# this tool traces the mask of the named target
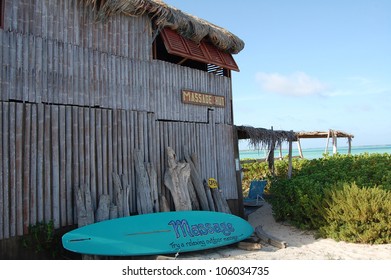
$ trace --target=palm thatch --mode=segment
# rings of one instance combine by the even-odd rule
[[[145,14],[149,15],[158,29],[162,29],[168,27],[176,31],[182,36],[197,43],[204,39],[208,40],[220,50],[233,54],[239,53],[244,47],[244,42],[239,38],[230,32],[220,27],[170,6],[159,0],[82,0],[96,12],[97,20],[104,20],[110,17],[121,13],[130,16],[140,16]]]
[[[340,137],[350,138],[354,138],[354,135],[342,131],[334,130],[330,129],[330,130],[325,132],[323,131],[303,132],[298,132],[296,133],[298,138],[324,138],[335,137],[342,138]]]
[[[292,131],[272,130],[267,129],[263,128],[256,128],[249,126],[236,126],[238,134],[238,139],[249,139],[250,145],[257,149],[262,148],[268,148],[268,150],[273,149],[277,146],[281,146],[282,142],[296,141],[297,137],[296,133]]]

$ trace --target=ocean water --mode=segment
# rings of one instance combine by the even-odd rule
[[[381,154],[386,153],[391,154],[391,145],[369,145],[367,146],[352,146],[351,153],[352,155],[356,155],[366,153],[372,154],[373,153],[379,153]],[[267,155],[267,151],[263,150],[239,150],[240,160],[247,159],[264,159]],[[304,158],[311,159],[322,158],[325,151],[325,147],[321,148],[303,148],[302,150]],[[348,147],[338,147],[337,152],[340,154],[348,154]],[[292,156],[299,156],[299,152],[297,148],[292,148]],[[283,148],[282,151],[282,156],[284,157],[288,155],[289,151]],[[333,152],[332,147],[329,147],[328,152],[331,156]],[[275,157],[279,157],[279,148],[275,152]]]

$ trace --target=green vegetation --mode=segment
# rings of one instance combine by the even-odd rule
[[[322,237],[328,237],[349,242],[362,243],[390,243],[391,236],[391,154],[363,154],[354,156],[344,155],[326,156],[321,159],[310,160],[300,159],[293,159],[293,170],[291,179],[287,179],[288,160],[274,162],[276,173],[273,177],[268,170],[267,163],[244,164],[243,167],[247,170],[243,179],[244,192],[246,192],[250,181],[257,178],[267,178],[269,182],[267,190],[276,220],[287,220],[299,228],[317,230]]]
[[[21,241],[24,248],[46,259],[57,259],[62,257],[64,250],[61,243],[61,234],[55,231],[54,227],[54,223],[51,219],[48,223],[40,222],[34,225],[29,225],[29,233],[22,237]]]

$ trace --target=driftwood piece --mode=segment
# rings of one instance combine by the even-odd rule
[[[124,216],[123,205],[123,190],[121,182],[119,175],[113,172],[112,175],[114,186],[114,200],[115,204],[117,207],[118,214],[117,215],[118,217],[122,217]]]
[[[248,242],[247,242],[241,241],[243,242],[239,242],[237,245],[238,248],[243,250],[252,251],[260,250],[262,247],[262,245],[258,243]]]
[[[151,196],[153,208],[154,212],[159,212],[159,207],[160,209],[159,202],[159,198],[157,182],[157,174],[155,169],[151,163],[148,163],[147,166],[147,171],[149,179],[151,190]]]
[[[110,204],[110,219],[113,219],[118,218],[118,208],[117,206],[112,204],[111,206]]]
[[[163,194],[159,196],[159,200],[160,212],[170,212],[171,209],[170,208],[169,204],[165,195]]]
[[[143,159],[142,152],[141,150],[134,150],[134,157],[136,176],[136,182],[137,210],[139,214],[153,213],[153,207],[151,195],[151,189],[148,176]]]
[[[190,167],[188,163],[182,162],[177,162],[175,152],[171,147],[167,147],[166,150],[168,161],[168,169],[166,169],[164,176],[164,182],[165,186],[169,189],[173,198],[174,204],[176,210],[192,210],[190,197],[188,189],[188,181],[190,177]]]
[[[200,210],[200,205],[198,199],[197,194],[195,190],[194,186],[191,180],[192,179],[188,180],[188,189],[191,201],[192,209],[195,210]]]
[[[100,195],[98,207],[95,214],[95,222],[99,222],[101,221],[108,220],[110,217],[110,206],[111,202],[110,200],[110,196],[106,194]]]
[[[82,186],[76,188],[76,202],[78,214],[78,227],[81,227],[90,224],[94,223],[94,214],[91,196],[90,187],[87,185],[80,185]]]
[[[126,174],[122,174],[121,176],[122,192],[123,190],[122,198],[123,216],[130,216],[130,203],[131,187],[129,183],[128,175]]]
[[[210,211],[216,211],[215,205],[213,200],[210,188],[207,183],[205,179],[203,182],[203,183],[205,191],[207,198]]]
[[[130,216],[130,206],[129,202],[131,189],[130,185],[125,185],[125,187],[123,189],[123,214],[125,217]]]
[[[218,212],[222,212],[230,214],[231,212],[231,211],[227,202],[223,197],[220,189],[216,188],[212,189],[211,190],[213,199],[214,199],[216,206]]]
[[[88,225],[94,223],[95,220],[93,206],[91,197],[91,193],[89,185],[80,185],[82,186],[76,188],[76,200],[78,216],[78,227],[80,227]],[[88,260],[97,259],[100,257],[91,255],[84,255],[83,253],[82,258],[84,260]]]
[[[208,201],[203,182],[200,175],[199,176],[199,172],[196,167],[196,166],[193,161],[189,154],[187,147],[184,147],[184,156],[186,161],[190,166],[191,173],[190,171],[190,173],[192,182],[196,192],[199,199],[200,205],[202,210],[206,210],[206,211],[210,210]]]
[[[283,249],[287,247],[287,242],[283,241],[268,234],[263,230],[262,226],[259,226],[255,228],[256,235],[264,242],[278,248]]]

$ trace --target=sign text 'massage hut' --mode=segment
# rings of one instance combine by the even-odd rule
[[[221,96],[214,95],[202,93],[186,90],[182,90],[182,102],[187,104],[191,104],[205,106],[221,107],[225,107],[225,97]]]

